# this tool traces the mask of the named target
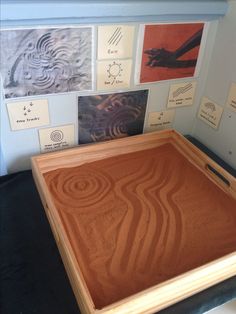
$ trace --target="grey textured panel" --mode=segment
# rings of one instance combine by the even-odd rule
[[[38,95],[65,92],[86,90],[90,90],[92,86],[91,77],[91,46],[92,30],[90,26],[83,28],[67,28],[29,29],[7,30],[1,31],[0,36],[1,52],[0,61],[5,97],[9,98]]]
[[[79,97],[78,105],[79,121],[79,144],[109,140],[142,133],[143,129],[146,109],[148,94],[148,90],[139,90],[135,91],[131,91],[127,92],[110,94],[87,96],[83,96]]]

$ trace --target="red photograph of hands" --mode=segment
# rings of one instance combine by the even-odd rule
[[[163,24],[145,25],[143,48],[141,66],[140,83],[144,83],[181,78],[190,77],[194,76],[199,53],[204,25],[204,23],[184,23],[182,24]]]

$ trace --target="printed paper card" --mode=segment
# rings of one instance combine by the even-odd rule
[[[98,61],[97,64],[97,89],[100,90],[108,90],[120,88],[127,88],[130,86],[130,82],[132,65],[132,60],[128,59],[130,60],[120,60]]]
[[[45,153],[46,152],[64,149],[66,148],[73,147],[75,144],[74,125],[66,125],[62,126],[57,126],[52,128],[40,129],[39,132],[39,136],[41,152]]]
[[[229,93],[227,102],[227,106],[231,109],[236,112],[236,83],[232,83]]]
[[[148,120],[148,130],[150,131],[159,130],[163,129],[168,128],[172,125],[174,118],[175,114],[175,110],[168,110],[164,111],[158,112],[153,112],[149,113]]]
[[[195,81],[193,82],[187,82],[178,84],[174,84],[170,87],[168,100],[167,107],[170,108],[174,108],[184,106],[189,106],[193,104],[194,96],[196,87],[196,83]]]
[[[203,97],[200,107],[198,115],[198,118],[202,120],[213,128],[216,129],[218,128],[223,111],[223,108],[214,102],[210,100],[206,97]]]
[[[100,61],[101,59],[126,58],[132,58],[133,43],[134,33],[135,27],[127,25],[110,25],[106,26],[98,26],[98,55],[97,57]]]
[[[49,124],[49,120],[48,103],[47,99],[43,99],[39,100],[36,100],[17,102],[8,103],[7,106],[10,122],[12,130],[18,130],[37,127],[47,125]]]

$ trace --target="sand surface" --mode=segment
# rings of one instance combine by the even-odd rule
[[[96,308],[100,308],[185,272],[236,250],[236,202],[215,185],[188,161],[169,143],[157,148],[110,158],[72,168],[58,169],[45,174],[46,181],[76,256]]]

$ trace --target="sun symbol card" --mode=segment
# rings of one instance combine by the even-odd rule
[[[132,65],[132,60],[129,59],[125,60],[120,60],[116,60],[98,61],[97,64],[97,89],[100,90],[108,90],[120,88],[126,88],[130,86],[130,81]]]

